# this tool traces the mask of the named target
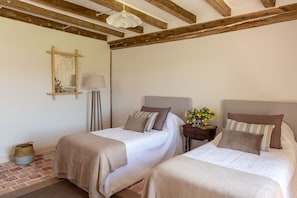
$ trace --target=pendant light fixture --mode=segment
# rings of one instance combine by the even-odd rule
[[[123,10],[120,12],[118,12],[109,16],[106,20],[107,24],[111,25],[111,26],[119,28],[119,27],[124,28],[133,28],[140,25],[142,22],[140,18],[133,14],[126,11],[125,8],[125,3],[122,3],[123,7]]]

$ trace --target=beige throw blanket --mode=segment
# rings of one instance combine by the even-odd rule
[[[142,198],[191,198],[195,197],[220,198],[275,198],[279,198],[283,197],[281,187],[277,182],[265,177],[247,173],[224,167],[197,160],[184,156],[178,156],[162,163],[150,172],[146,179],[142,196]]]
[[[62,137],[58,143],[57,148],[54,165],[54,171],[61,177],[69,179],[82,188],[88,190],[90,198],[95,198],[104,197],[103,186],[108,174],[120,167],[126,165],[127,163],[126,147],[124,143],[116,140],[102,137],[88,133],[81,133]]]

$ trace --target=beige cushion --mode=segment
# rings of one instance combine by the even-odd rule
[[[237,131],[247,132],[255,134],[262,134],[263,136],[261,144],[261,150],[265,151],[269,151],[270,149],[270,144],[271,140],[272,132],[275,126],[273,125],[268,125],[254,124],[250,124],[242,122],[238,122],[234,120],[228,119],[227,118],[226,130],[230,130]]]
[[[130,130],[140,132],[144,132],[144,130],[146,123],[148,119],[148,117],[139,117],[131,116],[131,114],[128,118],[128,119],[124,127],[125,130]]]
[[[263,136],[262,134],[255,134],[244,132],[228,130],[224,130],[222,136],[222,137],[218,145],[218,147],[227,148],[255,154],[260,155],[261,143]]]
[[[273,148],[281,149],[281,127],[284,115],[283,114],[275,115],[260,115],[246,114],[242,114],[228,113],[228,118],[234,120],[241,122],[245,122],[251,124],[256,124],[275,125],[275,127],[273,130],[271,138],[270,147]]]
[[[152,130],[154,124],[157,117],[159,113],[157,112],[150,112],[140,111],[136,111],[134,114],[135,117],[147,117],[148,119],[146,123],[145,128],[144,130],[149,132],[150,131]]]
[[[158,112],[159,114],[156,119],[154,124],[153,129],[158,130],[162,130],[166,119],[169,112],[171,108],[172,107],[164,108],[152,107],[142,106],[141,111],[152,112]]]

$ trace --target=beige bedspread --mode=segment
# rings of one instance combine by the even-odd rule
[[[184,156],[177,156],[159,165],[147,176],[144,187],[142,198],[191,198],[195,197],[220,198],[222,197],[227,198],[265,198],[283,198],[281,187],[277,182],[265,177],[247,173],[224,167],[197,160]]]
[[[102,137],[88,133],[80,133],[78,134],[70,135],[62,137],[58,142],[54,165],[54,171],[61,177],[69,179],[82,188],[88,190],[90,198],[98,198],[103,196],[103,187],[105,180],[110,172],[111,172],[122,166],[127,164],[126,145],[119,141]]]

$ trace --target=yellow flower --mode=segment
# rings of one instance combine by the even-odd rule
[[[203,125],[207,125],[207,121],[210,120],[214,120],[212,119],[216,117],[216,114],[208,108],[206,107],[204,107],[199,110],[194,108],[185,112],[184,114],[186,118],[186,123],[191,124],[195,126],[197,126],[197,123],[202,123]]]

